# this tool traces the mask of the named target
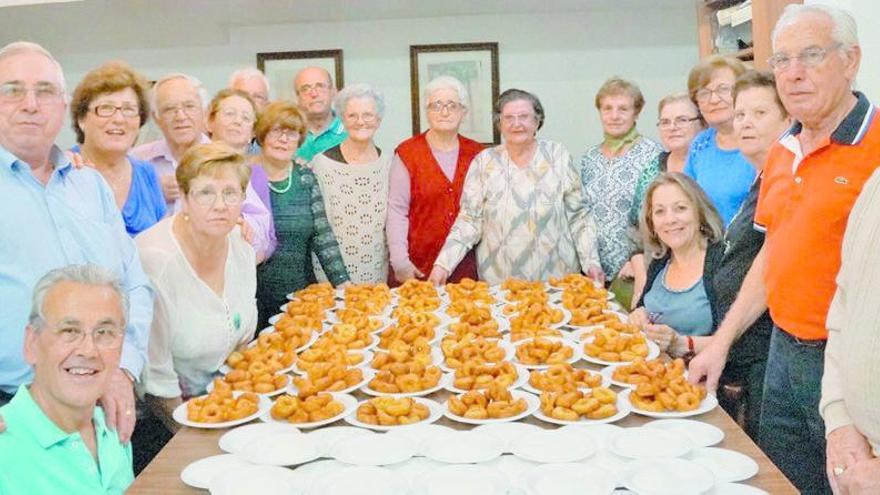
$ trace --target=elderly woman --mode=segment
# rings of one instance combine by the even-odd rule
[[[385,108],[384,98],[381,92],[366,84],[356,84],[345,88],[337,94],[333,104],[336,115],[340,117],[348,135],[344,141],[315,157],[310,165],[318,180],[331,226],[338,241],[350,280],[354,283],[377,283],[386,281],[388,274],[388,254],[385,235],[385,228],[388,194],[388,184],[391,154],[382,152],[374,143],[373,138],[381,123]]]
[[[584,204],[578,172],[568,152],[561,144],[535,138],[544,121],[544,109],[537,97],[523,90],[511,89],[501,94],[495,106],[494,119],[504,139],[503,144],[483,151],[474,159],[466,176],[459,214],[432,269],[430,280],[436,284],[442,284],[468,252],[477,244],[477,264],[480,278],[491,284],[497,284],[510,277],[532,280],[540,280],[583,271],[597,279],[602,275],[595,243],[596,227]]]
[[[481,144],[459,134],[459,128],[468,110],[466,104],[469,100],[468,91],[459,80],[449,76],[441,76],[429,82],[424,89],[424,103],[429,127],[428,131],[405,141],[397,147],[390,174],[388,218],[386,227],[392,268],[396,282],[401,283],[413,278],[425,278],[430,272],[436,258],[457,216],[465,178],[472,160],[484,148]],[[471,250],[448,279],[454,282],[466,277],[477,279],[475,254]]]
[[[709,127],[695,138],[691,145],[684,173],[694,179],[706,193],[721,216],[724,226],[728,225],[742,204],[755,177],[755,169],[738,149],[738,143],[733,127],[733,110],[732,91],[736,78],[746,71],[746,66],[737,59],[719,56],[710,56],[695,66],[688,76],[688,89],[692,100],[698,105],[701,115]]]
[[[72,121],[78,144],[72,150],[81,153],[85,162],[94,167],[105,179],[113,192],[128,233],[133,236],[150,227],[165,216],[166,208],[159,180],[152,166],[147,162],[137,160],[128,154],[138,135],[139,129],[146,123],[149,113],[146,80],[123,62],[109,62],[86,74],[75,90],[70,104]]]
[[[603,142],[588,149],[581,158],[580,167],[585,201],[597,222],[598,230],[598,250],[603,270],[610,277],[615,277],[627,261],[635,246],[628,233],[630,227],[627,216],[633,201],[637,181],[640,175],[656,158],[663,150],[658,144],[640,135],[636,128],[636,121],[644,105],[643,95],[635,84],[619,78],[611,78],[601,86],[595,97],[595,105],[598,110],[604,133]]]
[[[202,394],[227,355],[253,335],[257,322],[255,253],[236,227],[250,172],[243,155],[223,143],[211,143],[192,147],[184,156],[175,173],[183,195],[181,211],[163,220],[136,238],[144,268],[155,290],[155,307],[149,345],[149,362],[139,386],[152,410],[172,429],[176,428],[169,417],[174,408],[189,397]]]
[[[305,119],[296,105],[286,101],[278,101],[268,105],[261,114],[255,128],[257,141],[261,150],[260,155],[252,160],[251,185],[272,213],[278,243],[274,254],[257,269],[257,296],[261,329],[286,300],[286,294],[300,289],[316,281],[310,253],[315,253],[331,283],[336,286],[348,282],[348,275],[335,237],[325,214],[323,196],[312,171],[292,159],[305,137]]]
[[[225,143],[239,152],[246,153],[253,138],[253,132],[257,114],[257,107],[250,95],[241,90],[231,89],[223,89],[216,94],[209,105],[207,120],[207,131],[213,142],[220,141]]]

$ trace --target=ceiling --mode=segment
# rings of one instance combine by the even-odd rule
[[[230,29],[237,27],[295,23],[414,18],[471,15],[515,14],[604,11],[627,9],[635,12],[647,9],[693,9],[692,0],[553,0],[549,1],[521,0],[209,0],[0,0],[0,31],[3,43],[17,39],[31,39],[41,43],[54,52],[99,50],[106,49],[105,40],[112,40],[116,49],[128,49],[194,46],[210,46],[227,42]],[[34,5],[3,6],[10,4],[38,3]]]

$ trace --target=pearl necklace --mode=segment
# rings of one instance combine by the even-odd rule
[[[267,181],[267,186],[268,184],[269,189],[277,194],[283,194],[289,191],[292,185],[292,172],[293,168],[292,165],[288,167],[288,173],[287,184],[283,188],[277,189],[273,186],[271,180]]]

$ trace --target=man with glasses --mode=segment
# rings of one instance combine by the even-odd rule
[[[199,80],[186,74],[172,73],[161,78],[153,85],[152,100],[153,116],[163,134],[163,139],[141,145],[132,150],[132,155],[139,159],[152,163],[160,180],[167,205],[167,214],[171,215],[179,209],[181,193],[174,173],[182,156],[194,145],[207,143],[211,141],[205,134],[205,110],[207,95]],[[270,213],[249,184],[242,208],[242,219],[240,223],[244,236],[255,249],[258,263],[269,257],[273,251],[276,242]]]
[[[843,474],[849,466],[869,453],[838,398],[844,388],[835,382],[820,415],[819,403],[829,325],[828,313],[841,264],[841,246],[847,219],[861,188],[880,163],[880,124],[874,107],[863,94],[851,90],[862,58],[853,17],[837,8],[820,5],[788,5],[772,33],[774,54],[768,62],[774,71],[778,93],[788,113],[797,121],[770,150],[766,163],[755,216],[755,227],[766,232],[766,241],[756,257],[736,299],[709,345],[690,365],[691,380],[706,378],[708,387],[714,390],[731,345],[768,307],[774,324],[764,385],[759,445],[803,493],[829,493],[825,472],[826,426],[828,435],[828,458],[832,478]],[[852,367],[875,373],[865,362],[853,362]]]
[[[63,74],[60,66],[46,50],[34,43],[14,42],[0,49],[0,195],[7,206],[0,218],[0,298],[3,308],[0,312],[0,404],[7,402],[20,385],[31,382],[32,373],[22,354],[24,335],[21,329],[26,325],[31,291],[36,281],[49,270],[73,263],[96,263],[109,269],[119,277],[131,303],[131,317],[127,319],[126,333],[119,364],[107,367],[109,381],[102,394],[101,402],[112,428],[117,428],[122,441],[127,443],[135,424],[133,383],[140,375],[146,361],[148,335],[153,305],[151,292],[134,244],[126,232],[112,192],[100,175],[92,168],[74,169],[67,157],[54,143],[63,121],[67,106]]]
[[[260,70],[253,68],[246,68],[235,71],[230,77],[228,88],[233,89],[240,90],[248,94],[253,101],[259,114],[261,114],[269,102],[269,94],[270,88],[268,79]],[[255,137],[249,144],[247,151],[249,155],[256,155],[261,152],[261,148]]]
[[[336,89],[330,75],[325,69],[317,67],[307,67],[298,72],[294,80],[294,92],[297,97],[297,104],[307,119],[307,136],[297,152],[297,156],[306,162],[311,161],[313,157],[342,143],[348,136],[339,118],[333,114],[331,105],[336,94]]]
[[[131,445],[122,443],[117,432],[109,428],[105,410],[95,402],[107,392],[114,370],[119,367],[128,315],[128,298],[118,279],[108,270],[95,265],[72,265],[50,271],[36,283],[27,327],[18,331],[24,334],[23,355],[34,371],[31,385],[20,385],[13,399],[0,410],[7,423],[7,431],[0,435],[0,494],[56,493],[60,491],[76,494],[123,493],[133,480]]]

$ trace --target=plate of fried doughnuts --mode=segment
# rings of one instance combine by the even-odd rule
[[[540,395],[541,406],[533,415],[538,419],[545,422],[562,425],[585,424],[603,424],[615,422],[625,417],[633,410],[628,398],[630,391],[626,390],[616,393],[605,387],[597,387],[586,392],[578,390],[573,402],[570,393],[557,394],[550,392],[545,392]],[[598,407],[589,399],[595,399],[599,402]],[[608,393],[617,395],[613,398]],[[580,402],[583,398],[587,402]],[[559,403],[560,398],[563,402]]]
[[[529,380],[529,370],[507,361],[501,363],[487,364],[482,364],[469,362],[463,367],[451,373],[446,373],[441,380],[444,388],[451,392],[462,394],[475,389],[487,389],[491,384],[496,383],[506,386],[510,389],[515,389],[520,387]]]
[[[345,417],[345,421],[352,425],[379,431],[387,431],[403,426],[415,424],[428,424],[436,422],[443,414],[444,407],[435,401],[419,397],[377,397],[359,402],[353,411]]]
[[[288,394],[278,397],[265,412],[260,415],[260,420],[267,423],[291,424],[301,429],[308,429],[329,424],[341,419],[352,412],[357,405],[357,401],[353,396],[342,393],[330,393],[322,392],[308,397],[302,397]]]
[[[371,371],[375,374],[359,388],[367,395],[378,397],[384,396],[397,397],[411,397],[426,396],[443,388],[443,374],[438,366],[424,366],[417,363],[410,365],[406,363],[394,363],[406,368],[401,370],[394,369],[379,371]],[[403,372],[396,375],[398,370]]]
[[[509,391],[504,387],[494,386],[484,391],[473,390],[463,394],[450,396],[445,405],[444,415],[454,421],[467,424],[480,425],[516,421],[534,413],[540,405],[538,397],[530,393],[518,390]]]
[[[256,381],[252,381],[253,377],[246,371],[242,370],[232,370],[221,379],[232,386],[233,390],[247,392],[251,392],[269,397],[273,397],[285,392],[291,383],[291,376],[284,374],[267,375],[262,377],[256,377]],[[216,387],[213,381],[207,385],[206,391],[210,393]],[[236,380],[236,378],[241,378],[241,380]]]
[[[176,407],[172,413],[172,418],[180,424],[196,428],[218,429],[231,427],[247,423],[257,418],[271,407],[271,400],[267,397],[247,392],[233,392],[231,388],[221,387],[221,390],[214,390],[206,395],[195,397]]]

